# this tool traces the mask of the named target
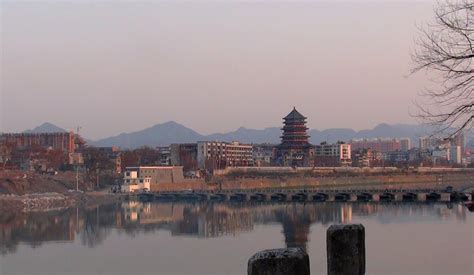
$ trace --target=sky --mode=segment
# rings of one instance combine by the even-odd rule
[[[317,129],[338,128],[368,129],[382,123],[417,123],[413,116],[417,110],[415,105],[423,88],[430,85],[429,76],[422,73],[410,75],[412,64],[410,55],[415,48],[414,41],[418,34],[417,26],[432,20],[434,1],[408,2],[399,1],[297,2],[220,1],[124,2],[95,1],[49,2],[1,2],[0,131],[14,132],[32,128],[44,122],[50,122],[67,129],[82,127],[81,134],[93,139],[134,131],[172,120],[205,134],[235,130],[240,127],[257,128],[280,126],[282,119],[294,106],[308,118],[308,127]]]

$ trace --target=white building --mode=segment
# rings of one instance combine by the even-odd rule
[[[127,170],[124,175],[124,179],[122,187],[122,191],[125,192],[135,192],[139,190],[150,190],[151,177],[139,177],[138,172],[139,171],[133,171]]]
[[[451,164],[461,164],[462,162],[461,150],[461,146],[451,146],[449,149],[449,157],[448,159]]]

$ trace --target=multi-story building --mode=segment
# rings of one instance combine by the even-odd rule
[[[135,170],[128,170],[128,167],[124,175],[124,178],[122,186],[122,191],[125,192],[134,192],[140,190],[150,190],[151,177],[147,177],[145,176],[141,177],[139,174],[139,171]]]
[[[419,147],[421,151],[427,151],[431,146],[431,139],[428,137],[420,137],[419,140]]]
[[[170,161],[171,165],[178,165],[183,166],[184,171],[186,172],[190,171],[194,171],[198,169],[197,153],[197,147],[198,147],[197,143],[186,143],[182,144],[170,144]]]
[[[226,150],[227,166],[253,166],[253,146],[248,144],[241,144],[235,141],[226,145]]]
[[[441,147],[437,147],[430,151],[431,153],[431,159],[432,165],[437,166],[442,165],[446,165],[449,163],[449,159],[450,155],[449,152],[449,148]]]
[[[432,137],[420,137],[419,142],[419,146],[420,150],[425,151],[431,151],[436,149],[437,148],[448,148],[452,142],[448,139],[443,139]]]
[[[344,142],[339,142],[335,144],[328,144],[324,142],[319,145],[315,145],[315,165],[318,166],[351,166],[352,162],[351,161],[351,145],[343,143]]]
[[[400,140],[400,144],[401,150],[402,152],[406,152],[410,150],[411,148],[411,139],[409,138],[401,138]]]
[[[226,167],[247,166],[253,166],[253,157],[252,152],[253,150],[252,145],[235,142],[230,143],[226,142],[210,141],[201,141],[197,143],[197,157],[198,167],[201,169],[221,169]]]
[[[273,158],[275,145],[271,144],[260,144],[256,145],[253,145],[253,155],[254,165],[257,166],[271,166],[273,163]]]
[[[465,152],[465,144],[464,133],[462,132],[460,132],[454,136],[451,140],[451,146],[459,146],[461,151],[460,152],[461,156],[463,156]]]
[[[108,161],[112,163],[114,167],[113,169],[114,171],[113,172],[117,174],[120,174],[122,170],[122,159],[121,152],[119,148],[115,146],[110,146],[108,147],[95,147],[96,149],[108,159]]]
[[[382,154],[371,149],[359,149],[357,150],[352,150],[351,155],[352,162],[352,166],[357,167],[372,167],[380,165],[382,162]]]
[[[462,155],[461,146],[458,146],[454,145],[449,147],[449,157],[448,159],[451,164],[461,164],[462,162]]]
[[[402,145],[400,139],[384,138],[378,138],[374,139],[354,139],[349,141],[348,143],[352,145],[352,150],[367,149],[371,149],[381,153],[385,153],[395,151],[399,151],[402,149]]]
[[[21,148],[26,148],[34,146],[38,146],[46,148],[50,148],[56,150],[60,150],[66,153],[71,153],[75,151],[76,147],[76,136],[72,131],[70,132],[41,133],[6,133],[0,135],[0,141],[4,144],[10,144],[16,147]]]
[[[281,143],[276,147],[274,159],[278,165],[285,166],[314,166],[314,146],[309,143],[309,136],[307,133],[308,128],[306,126],[306,118],[294,108],[287,116],[283,118],[284,122],[284,125],[282,129],[283,133],[281,137]]]
[[[387,152],[382,154],[383,160],[385,161],[385,165],[396,166],[401,165],[405,165],[408,163],[409,159],[409,155],[408,151],[393,151],[391,152]]]
[[[158,150],[159,158],[159,165],[163,166],[167,166],[171,165],[171,151],[170,147],[166,146],[162,147],[157,147],[156,149]]]

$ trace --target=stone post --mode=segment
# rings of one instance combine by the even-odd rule
[[[251,257],[248,262],[247,274],[250,275],[310,275],[310,267],[308,254],[301,248],[287,248],[285,249],[275,249],[260,251]]]
[[[340,224],[330,226],[327,231],[327,251],[328,275],[361,275],[365,274],[365,229],[363,225],[359,224],[348,224],[346,225]]]

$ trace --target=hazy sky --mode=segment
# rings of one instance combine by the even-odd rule
[[[371,128],[380,122],[395,123],[415,123],[409,112],[417,111],[413,104],[421,90],[428,82],[423,74],[407,77],[411,64],[410,56],[417,32],[416,25],[432,19],[433,1],[423,2],[376,1],[273,3],[230,2],[221,0],[213,2],[96,2],[1,3],[1,131],[21,131],[49,121],[65,128],[83,127],[82,132],[88,138],[98,138],[141,129],[159,123],[174,120],[205,134],[233,130],[241,126],[252,128],[280,126],[282,117],[295,106],[309,118],[309,127],[320,129],[342,127],[358,129]]]

